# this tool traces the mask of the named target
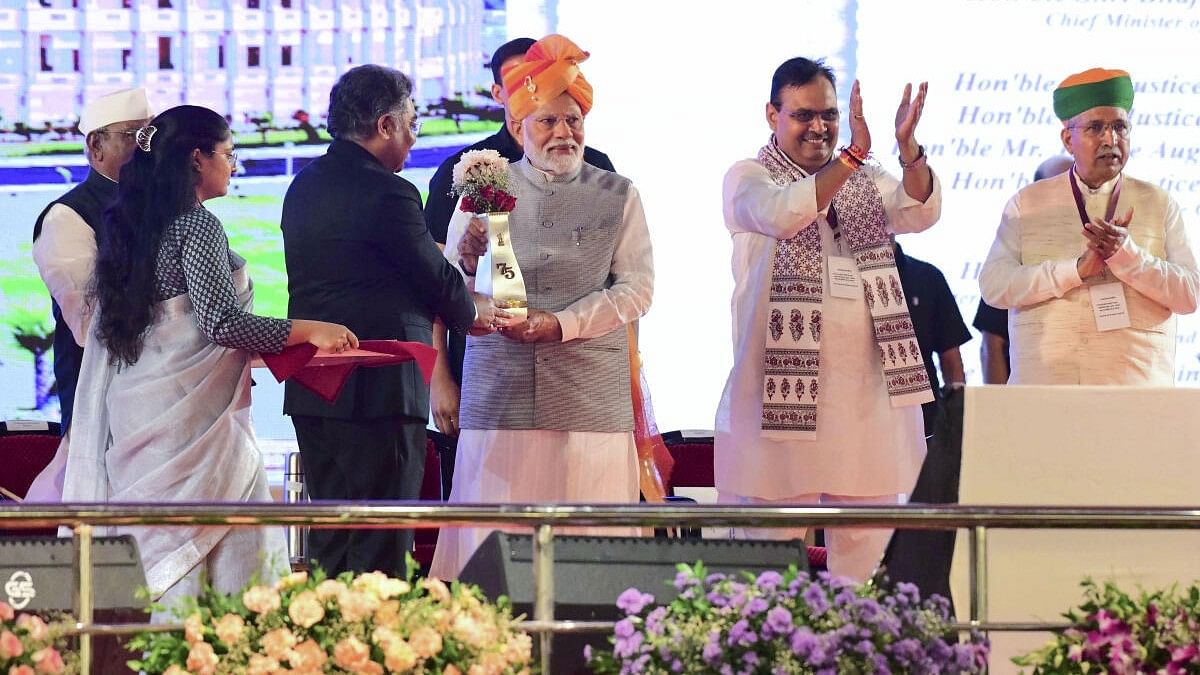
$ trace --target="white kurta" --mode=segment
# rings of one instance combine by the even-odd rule
[[[452,491],[449,501],[461,503],[634,503],[639,495],[636,449],[633,434],[534,430],[463,430],[458,441]],[[613,282],[609,288],[595,290],[555,314],[562,328],[564,341],[601,336],[640,318],[649,309],[653,287],[652,247],[639,193],[631,184],[623,210],[624,226],[618,236],[611,266]],[[430,574],[443,579],[454,579],[492,529],[489,528],[441,528]],[[469,223],[471,215],[456,209],[448,227],[446,258],[458,268],[457,244]],[[635,528],[561,528],[560,533],[623,535],[638,534]],[[465,371],[463,387],[471,387],[471,374]]]
[[[1134,209],[1129,233],[1120,249],[1106,261],[1107,277],[1079,278],[1076,258],[1086,250],[1086,241],[1066,173],[1023,188],[1006,205],[995,240],[980,275],[980,289],[985,302],[1008,310],[1013,357],[1010,384],[1109,384],[1171,386],[1174,382],[1174,316],[1195,311],[1200,290],[1200,275],[1178,204],[1157,187],[1126,176],[1116,215]],[[1086,286],[1115,281],[1124,283],[1133,326],[1103,333],[1097,330]],[[1103,217],[1116,177],[1093,190],[1080,181],[1087,212],[1091,217]]]
[[[783,187],[776,185],[765,168],[753,159],[737,162],[726,175],[723,189],[724,219],[733,241],[732,269],[736,287],[731,302],[734,361],[715,420],[715,483],[721,493],[775,500],[808,493],[856,496],[907,493],[914,484],[925,454],[922,412],[919,405],[892,407],[885,385],[866,299],[841,299],[830,296],[827,271],[823,295],[817,433],[816,440],[775,440],[761,437],[762,390],[770,276],[776,241],[793,236],[818,217],[814,177],[807,177]],[[935,174],[932,194],[924,204],[908,196],[900,182],[876,166],[864,166],[880,190],[892,233],[919,232],[931,226],[940,214],[941,189]],[[819,215],[823,260],[830,255],[850,256],[848,244],[835,242],[823,210]]]
[[[97,249],[94,231],[77,212],[63,204],[54,204],[43,218],[40,236],[33,243],[32,256],[41,277],[59,308],[78,345],[83,346],[87,334],[88,320],[86,297],[94,268]]]

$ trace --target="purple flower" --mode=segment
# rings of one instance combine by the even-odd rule
[[[629,588],[618,597],[616,604],[618,608],[630,615],[634,615],[640,613],[646,605],[653,603],[655,599],[653,595],[642,592],[635,588]]]
[[[706,643],[702,651],[702,655],[705,660],[710,663],[716,663],[720,661],[723,651],[720,642],[720,631],[715,629],[709,632]]]
[[[828,611],[829,607],[829,603],[824,588],[819,584],[813,584],[803,591],[802,597],[814,615],[821,615]]]
[[[619,638],[625,638],[629,637],[635,633],[636,629],[632,620],[626,618],[616,623],[614,627],[614,634]]]
[[[795,655],[802,660],[806,659],[817,646],[817,637],[808,627],[801,627],[792,634],[790,647]]]
[[[729,599],[722,593],[714,590],[708,593],[706,597],[709,602],[716,607],[726,607],[729,603]]]
[[[791,633],[794,628],[792,614],[786,607],[776,606],[767,612],[766,624],[775,634],[784,635]]]
[[[635,632],[628,636],[622,636],[618,635],[615,639],[613,652],[615,657],[622,658],[626,658],[638,653],[643,641],[643,634]]]
[[[686,588],[696,584],[697,580],[693,573],[689,570],[687,571],[681,571],[677,572],[673,584],[676,590],[682,591]]]
[[[757,654],[753,652],[746,652],[742,658],[743,663],[749,666],[754,666],[759,664],[760,660]]]
[[[769,606],[768,602],[762,597],[754,597],[746,604],[742,611],[742,615],[747,617],[759,614],[767,610]]]
[[[661,635],[663,626],[662,623],[668,611],[666,607],[660,606],[651,611],[645,620],[645,626],[648,633],[652,635]]]
[[[670,666],[670,670],[675,673],[682,672],[683,668],[683,663],[678,659],[676,659],[671,662]]]
[[[732,646],[747,646],[758,641],[758,636],[750,627],[749,622],[745,619],[741,619],[734,624],[731,628],[728,640],[728,644]]]
[[[911,604],[916,605],[919,601],[919,590],[914,584],[906,582],[900,582],[896,584],[896,597],[900,599],[902,604]]]
[[[783,577],[778,572],[772,571],[766,571],[759,575],[755,583],[766,592],[772,591],[783,581]]]
[[[734,672],[732,668],[729,664],[723,664],[719,670],[720,675],[734,675]]]

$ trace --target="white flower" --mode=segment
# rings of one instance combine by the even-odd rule
[[[467,182],[473,179],[484,179],[488,177],[507,173],[508,160],[499,154],[495,149],[466,151],[453,168],[453,184],[456,191],[460,191]]]

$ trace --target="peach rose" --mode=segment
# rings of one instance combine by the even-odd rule
[[[24,628],[32,639],[39,641],[46,640],[49,636],[49,628],[47,624],[36,615],[26,614],[22,614],[16,618],[16,626],[19,628]]]
[[[419,582],[420,586],[426,589],[433,598],[440,602],[450,602],[451,596],[449,589],[444,582],[439,579],[430,577],[423,579]]]
[[[370,660],[370,647],[354,636],[350,636],[338,642],[334,648],[334,662],[341,668],[357,672]]]
[[[185,632],[185,641],[190,645],[204,641],[204,623],[199,613],[193,613],[186,618],[184,622]]]
[[[259,654],[251,654],[245,675],[274,675],[281,670],[281,665],[276,659]]]
[[[175,664],[171,664],[166,671],[164,671],[163,675],[191,675],[188,671],[182,668]]]
[[[0,621],[11,621],[15,615],[13,608],[8,604],[0,600]]]
[[[277,581],[274,587],[278,592],[302,585],[308,581],[308,574],[305,570],[291,573]]]
[[[532,638],[527,634],[513,634],[503,648],[503,653],[509,664],[520,664],[529,662],[532,656]]]
[[[400,622],[400,603],[396,600],[388,600],[381,603],[374,613],[374,620],[377,625],[395,628]]]
[[[386,575],[379,571],[375,571],[359,574],[351,583],[351,589],[363,592],[369,592],[377,595],[382,582],[387,579]]]
[[[386,651],[389,645],[394,642],[399,641],[403,639],[400,634],[391,628],[382,626],[377,626],[372,633],[371,640],[382,649]]]
[[[430,615],[430,619],[434,628],[439,632],[444,634],[449,630],[455,616],[447,610],[439,608],[433,611]]]
[[[296,645],[298,641],[294,634],[288,628],[278,628],[262,636],[260,643],[265,653],[272,658],[278,660],[285,659],[292,648]]]
[[[46,647],[32,654],[32,659],[35,665],[37,673],[44,675],[58,675],[64,671],[64,662],[59,652],[52,647]]]
[[[423,626],[413,631],[409,638],[409,642],[412,647],[418,656],[423,659],[428,658],[437,654],[441,651],[443,644],[442,636],[436,631],[426,626]]]
[[[218,620],[215,627],[215,632],[217,637],[228,646],[233,646],[239,643],[243,640],[245,633],[245,621],[239,614],[227,613]]]
[[[315,590],[318,599],[324,601],[333,598],[337,598],[349,589],[343,582],[332,579],[326,579],[318,584]]]
[[[214,675],[219,659],[215,653],[212,646],[205,642],[200,642],[192,645],[187,657],[186,668],[198,675]]]
[[[312,639],[308,639],[296,646],[288,655],[287,659],[292,668],[299,671],[311,671],[319,673],[327,660],[327,655],[317,642]]]
[[[23,646],[19,638],[11,631],[5,630],[0,635],[0,659],[12,659],[21,656],[24,652]]]
[[[394,672],[404,672],[410,670],[416,665],[418,658],[412,647],[405,640],[400,639],[391,643],[385,650],[385,664],[387,668]]]
[[[507,667],[508,663],[501,653],[491,651],[483,654],[480,658],[480,663],[486,670],[490,674],[498,675],[503,672]]]
[[[338,600],[342,618],[349,622],[358,622],[373,614],[381,603],[377,597],[368,593],[351,590],[342,594]]]
[[[266,586],[256,585],[246,590],[242,596],[242,600],[245,607],[249,610],[258,614],[264,614],[278,609],[281,605],[281,599],[278,592],[274,589]]]
[[[451,629],[454,635],[468,645],[475,648],[483,648],[488,642],[488,638],[487,633],[482,625],[471,616],[464,614],[460,614],[455,618]]]
[[[9,668],[8,675],[35,675],[33,668],[27,665],[20,665]]]
[[[452,664],[450,664],[446,666],[442,672],[442,675],[462,675],[461,670]]]
[[[308,628],[320,622],[325,616],[324,607],[313,590],[305,590],[293,597],[288,608],[288,615],[294,624],[304,628]]]

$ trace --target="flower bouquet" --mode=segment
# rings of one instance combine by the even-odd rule
[[[1073,625],[1057,634],[1055,638],[1039,650],[1013,659],[1016,664],[1032,668],[1034,674],[1112,673],[1129,675],[1145,673],[1176,675],[1200,672],[1200,585],[1194,585],[1181,591],[1177,588],[1142,593],[1135,598],[1124,592],[1110,581],[1101,586],[1089,579],[1083,582],[1085,599],[1079,608],[1070,610],[1064,615]]]
[[[252,585],[239,594],[225,595],[206,589],[198,599],[188,599],[177,612],[184,620],[184,633],[142,633],[130,641],[130,650],[143,652],[143,659],[129,662],[130,667],[148,674],[185,675],[285,675],[423,673],[446,675],[495,675],[528,673],[532,646],[530,637],[514,628],[507,603],[488,604],[475,587],[457,583],[449,586],[437,579],[395,579],[378,572],[357,575],[347,572],[332,580],[317,570],[289,575],[272,586]]]
[[[587,655],[594,673],[710,673],[756,675],[788,673],[985,673],[989,644],[980,634],[973,634],[962,644],[946,637],[953,634],[946,599],[936,596],[922,601],[913,585],[900,583],[893,592],[872,584],[859,584],[821,572],[815,578],[792,567],[784,573],[764,572],[757,577],[745,572],[742,577],[707,573],[702,563],[691,567],[681,565],[673,586],[679,594],[667,604],[655,605],[655,597],[635,589],[626,590],[616,602],[626,616],[615,626],[612,651],[592,652]]]
[[[488,252],[478,261],[475,290],[494,299],[494,303],[520,319],[526,315],[528,306],[526,289],[510,236],[508,218],[516,203],[507,159],[494,150],[477,150],[464,153],[453,169],[452,191],[460,198],[460,210],[473,214],[486,223],[489,241]]]
[[[78,672],[76,655],[66,650],[65,623],[48,624],[36,615],[25,613],[17,614],[12,606],[0,600],[0,675],[46,675],[69,674]]]

